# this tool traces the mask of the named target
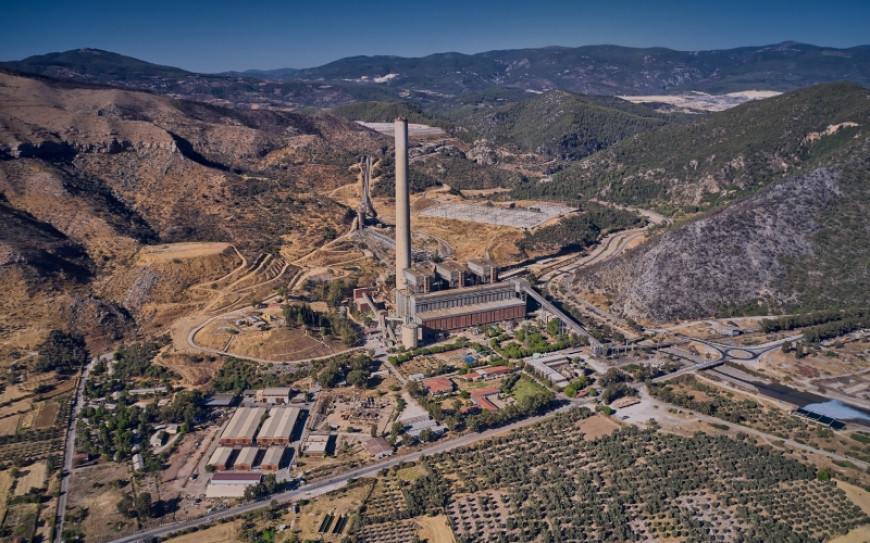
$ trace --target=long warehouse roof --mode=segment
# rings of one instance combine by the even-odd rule
[[[240,407],[236,411],[227,427],[220,438],[225,439],[253,439],[259,426],[262,415],[266,413],[266,408],[255,408]]]
[[[254,463],[258,453],[259,449],[256,447],[243,447],[238,457],[235,462],[235,465],[240,466],[247,466],[250,468]]]
[[[268,439],[289,438],[295,426],[300,413],[300,409],[295,407],[273,407],[269,412],[269,417],[265,422],[259,434],[259,439]]]
[[[209,460],[208,464],[215,466],[226,466],[227,463],[233,451],[233,449],[229,447],[218,447],[214,452]]]
[[[280,462],[283,457],[285,451],[285,447],[278,445],[276,446],[271,446],[267,448],[263,459],[261,465],[265,466],[269,466],[273,465],[278,466]]]
[[[502,300],[460,306],[415,313],[415,317],[421,321],[439,318],[459,316],[488,311],[516,307],[525,306],[526,302],[518,298]]]

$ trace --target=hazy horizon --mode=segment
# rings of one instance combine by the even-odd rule
[[[574,47],[608,44],[630,47],[663,47],[682,51],[717,50],[794,41],[826,47],[845,48],[868,44],[867,29],[870,25],[870,3],[847,1],[822,3],[805,1],[737,2],[726,5],[709,5],[681,0],[663,5],[634,1],[604,6],[599,3],[550,1],[529,3],[484,1],[471,4],[451,0],[434,5],[395,6],[392,2],[378,1],[362,4],[348,2],[287,4],[269,1],[240,9],[226,2],[176,4],[161,0],[153,3],[121,5],[109,11],[91,0],[74,4],[52,1],[17,3],[8,6],[0,25],[0,55],[5,60],[18,60],[35,55],[85,48],[95,48],[201,73],[317,67],[350,56],[380,56],[419,57],[450,52],[473,54],[494,50],[534,48],[551,46]]]

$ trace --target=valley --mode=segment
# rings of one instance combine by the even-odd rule
[[[625,49],[547,50],[548,63],[573,63],[578,72],[540,68],[538,50],[487,53],[472,59],[501,75],[458,78],[442,71],[468,55],[386,60],[362,57],[309,70],[210,77],[92,49],[9,62],[0,71],[0,273],[5,296],[0,300],[0,457],[0,542],[19,537],[34,541],[398,541],[812,541],[861,536],[869,527],[870,409],[867,222],[870,95],[864,79],[833,83],[827,70],[811,70],[817,50],[794,44],[796,76],[755,85],[756,72],[698,55]],[[858,63],[864,50],[842,50],[834,63]],[[631,76],[627,68],[642,51],[646,68]],[[608,79],[598,73],[605,56],[612,62]],[[759,50],[776,62],[781,49]]]

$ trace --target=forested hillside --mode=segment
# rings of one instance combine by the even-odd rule
[[[612,302],[612,309],[624,315],[661,322],[718,315],[761,314],[863,306],[870,304],[870,274],[866,263],[870,260],[870,165],[870,140],[861,137],[832,159],[832,166],[783,180],[744,200],[665,233],[658,238],[619,258],[589,269],[574,283],[577,290],[605,294]]]
[[[515,198],[585,199],[596,198],[626,204],[655,207],[666,213],[709,209],[745,197],[784,177],[826,165],[834,154],[857,137],[863,137],[870,122],[870,89],[847,83],[834,83],[803,89],[769,99],[749,103],[684,124],[677,124],[629,138],[554,175],[551,183],[526,182],[514,191]]]
[[[495,108],[478,109],[466,117],[458,117],[467,113],[466,108],[459,108],[459,114],[451,114],[448,110],[444,114],[499,145],[507,145],[521,152],[533,152],[564,160],[577,160],[601,150],[627,137],[657,129],[674,121],[678,117],[661,114],[646,106],[631,103],[617,98],[585,96],[565,91],[551,91],[531,98]]]

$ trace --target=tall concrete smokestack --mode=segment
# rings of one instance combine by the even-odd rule
[[[396,290],[404,290],[407,286],[403,270],[411,267],[410,205],[409,198],[408,163],[408,124],[407,119],[400,117],[395,120],[395,156],[396,218]]]

